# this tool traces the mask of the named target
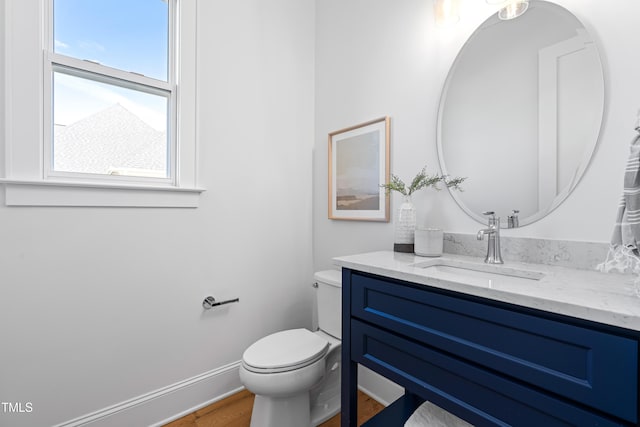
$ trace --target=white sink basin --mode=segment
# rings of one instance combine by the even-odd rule
[[[449,260],[437,260],[414,264],[414,267],[421,268],[423,273],[428,276],[438,279],[484,287],[495,287],[499,285],[530,285],[534,284],[544,277],[544,273],[528,270],[519,269],[501,265],[481,264],[468,263],[463,261]]]

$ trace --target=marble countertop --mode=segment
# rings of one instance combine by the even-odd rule
[[[486,265],[481,258],[452,254],[431,258],[389,251],[380,251],[333,258],[335,265],[360,271],[495,300],[638,331],[640,331],[640,299],[637,295],[634,286],[634,276],[611,273],[603,273],[548,265],[510,262],[500,265]],[[534,279],[530,280],[519,277],[504,276],[504,280],[454,280],[446,274],[430,273],[428,266],[444,265],[455,267],[470,267],[474,269],[511,274],[515,272]]]

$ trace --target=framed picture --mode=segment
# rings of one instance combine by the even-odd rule
[[[389,221],[389,197],[381,185],[389,183],[390,117],[381,118],[330,133],[328,141],[328,218],[338,220]]]

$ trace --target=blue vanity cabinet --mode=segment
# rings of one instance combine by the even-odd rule
[[[388,427],[401,426],[423,400],[429,400],[477,426],[640,426],[638,397],[640,333],[514,305],[343,268],[342,426],[356,426],[357,400],[357,364],[361,364],[405,387],[405,396],[368,422],[367,427],[381,426]]]

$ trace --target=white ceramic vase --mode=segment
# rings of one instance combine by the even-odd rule
[[[411,199],[411,195],[405,195],[402,203],[398,209],[395,221],[394,251],[399,252],[414,253],[414,236],[416,225],[416,211]]]

